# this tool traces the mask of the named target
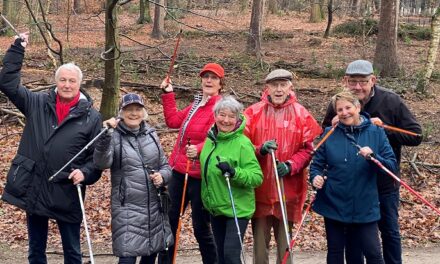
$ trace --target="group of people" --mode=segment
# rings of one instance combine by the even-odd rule
[[[200,72],[201,91],[190,105],[179,111],[172,85],[167,79],[161,82],[163,111],[167,127],[180,129],[170,158],[165,155],[156,131],[147,121],[148,115],[143,98],[139,94],[128,93],[121,98],[119,116],[104,121],[93,107],[90,97],[80,87],[83,72],[73,63],[61,65],[55,74],[56,88],[48,92],[31,92],[21,85],[20,76],[28,34],[21,34],[6,52],[0,74],[0,89],[26,117],[26,123],[17,153],[11,165],[2,199],[26,211],[29,242],[29,263],[47,263],[46,252],[49,219],[55,219],[61,234],[65,263],[81,263],[80,236],[81,213],[80,200],[75,185],[81,184],[83,199],[86,186],[99,180],[102,170],[111,168],[111,204],[113,252],[119,259],[119,263],[136,263],[137,257],[141,257],[140,263],[155,263],[159,254],[159,263],[175,263],[173,239],[177,234],[182,203],[184,210],[190,202],[192,223],[203,263],[241,263],[243,238],[250,219],[252,227],[254,264],[268,264],[272,230],[277,246],[277,264],[281,261],[289,245],[293,225],[301,219],[309,181],[317,191],[313,209],[324,217],[328,249],[327,263],[351,263],[389,263],[402,263],[398,220],[399,186],[370,161],[372,156],[392,171],[398,173],[401,145],[418,145],[422,139],[384,130],[375,123],[385,123],[421,134],[421,127],[398,95],[377,85],[371,63],[363,60],[353,61],[347,68],[343,83],[347,91],[334,95],[321,127],[307,109],[299,103],[293,90],[293,73],[278,68],[267,75],[261,101],[246,108],[233,97],[220,95],[225,86],[225,71],[218,63],[207,63]],[[84,152],[51,181],[47,180],[99,134],[102,126],[107,128],[93,147]],[[312,143],[320,134],[333,134],[315,151]],[[169,209],[160,197],[167,188],[170,198]],[[171,231],[167,233],[167,218]],[[381,233],[383,250],[379,238]],[[310,163],[310,177],[307,169]]]

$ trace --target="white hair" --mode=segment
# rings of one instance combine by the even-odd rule
[[[56,71],[55,74],[55,81],[58,81],[61,70],[66,69],[64,70],[72,71],[76,71],[78,76],[78,82],[81,83],[83,78],[83,74],[80,68],[72,62],[61,65]]]
[[[236,114],[237,118],[239,118],[241,113],[243,109],[243,105],[239,102],[232,96],[225,96],[215,104],[214,109],[214,114],[217,116],[222,109],[227,109],[231,111],[232,113]]]

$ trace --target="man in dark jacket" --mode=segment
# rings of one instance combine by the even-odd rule
[[[3,60],[3,68],[0,73],[0,89],[26,117],[26,123],[18,150],[7,176],[7,182],[2,196],[3,200],[26,211],[29,243],[28,263],[47,263],[46,250],[49,218],[56,220],[61,235],[65,263],[82,263],[80,245],[80,227],[82,216],[76,185],[80,183],[88,185],[92,184],[98,180],[102,172],[93,166],[93,148],[80,155],[64,170],[49,183],[48,178],[56,172],[86,145],[92,139],[99,133],[101,125],[101,116],[92,106],[91,99],[79,89],[83,74],[80,69],[72,63],[62,65],[55,74],[56,88],[46,93],[42,92],[33,93],[20,84],[20,78],[25,48],[28,42],[28,33],[20,35],[11,46],[6,53]],[[85,196],[85,186],[81,193]]]
[[[397,94],[376,84],[376,77],[373,73],[373,66],[369,61],[361,60],[356,60],[348,65],[344,79],[344,84],[347,89],[357,96],[362,105],[362,110],[370,114],[372,122],[376,124],[386,124],[407,130],[419,134],[423,133],[421,127],[418,123],[413,115],[403,101]],[[381,217],[379,224],[382,239],[384,259],[386,264],[402,263],[401,252],[401,243],[400,230],[398,221],[399,193],[399,184],[392,178],[386,175],[380,175],[377,182],[379,194]],[[422,138],[391,131],[387,130],[386,133],[396,157],[398,164],[400,164],[402,146],[416,146],[421,143]],[[329,105],[323,123],[323,127],[334,125],[339,121],[331,105]],[[363,256],[354,252],[347,252],[347,258],[354,257],[356,263],[364,263],[358,260]]]

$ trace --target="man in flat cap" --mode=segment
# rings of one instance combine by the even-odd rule
[[[415,118],[403,101],[397,94],[376,84],[377,79],[374,73],[372,64],[368,61],[364,60],[357,60],[350,63],[347,68],[343,82],[346,89],[357,96],[362,106],[362,110],[370,114],[371,120],[374,124],[386,124],[407,130],[419,134],[423,133],[421,127],[417,122]],[[401,243],[400,230],[398,221],[399,193],[399,184],[390,177],[386,175],[379,175],[377,184],[378,186],[381,217],[379,224],[379,229],[381,233],[384,259],[386,264],[395,264],[402,263],[401,252]],[[423,138],[421,138],[387,130],[386,133],[395,154],[398,163],[400,164],[402,146],[416,146],[420,144]],[[348,263],[363,263],[363,258],[362,253],[355,250],[356,237],[352,241],[347,242],[347,248],[346,257]],[[339,121],[331,105],[329,105],[323,123],[323,127],[334,125]]]
[[[250,106],[244,111],[247,119],[245,133],[251,140],[256,148],[256,153],[264,175],[263,184],[256,191],[256,211],[252,219],[252,227],[254,239],[254,264],[268,264],[269,246],[271,238],[271,231],[273,227],[277,248],[277,263],[280,263],[288,245],[283,219],[275,176],[275,168],[284,185],[284,193],[287,210],[288,230],[290,234],[293,223],[299,221],[306,196],[307,184],[307,176],[305,170],[311,160],[312,142],[322,131],[319,125],[309,112],[297,102],[292,83],[292,73],[283,69],[278,69],[269,73],[265,79],[265,89],[260,102]],[[274,165],[271,158],[272,150],[278,162]]]

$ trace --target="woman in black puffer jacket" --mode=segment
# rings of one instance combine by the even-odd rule
[[[119,257],[119,263],[136,263],[136,256],[142,256],[141,263],[154,263],[158,252],[166,249],[172,241],[165,234],[165,230],[163,209],[158,195],[160,188],[166,185],[171,175],[171,169],[165,156],[157,135],[154,129],[145,122],[147,115],[142,98],[136,94],[127,94],[122,99],[120,109],[121,122],[114,118],[104,121],[105,126],[115,128],[113,133],[108,133],[99,139],[94,154],[94,162],[98,168],[110,168],[112,189],[111,194],[113,253]]]

